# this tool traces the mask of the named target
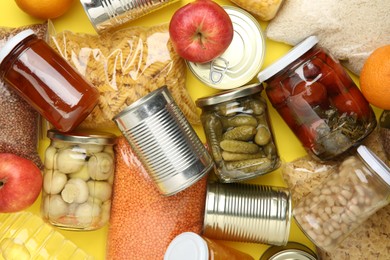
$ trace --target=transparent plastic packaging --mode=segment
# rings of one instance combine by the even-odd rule
[[[216,241],[197,234],[192,232],[184,232],[173,239],[169,245],[166,251],[164,256],[164,260],[180,260],[188,258],[189,255],[196,257],[194,260],[227,260],[225,259],[234,260],[255,260],[252,256]]]
[[[51,226],[43,222],[41,218],[29,212],[23,211],[17,213],[7,214],[0,214],[0,259],[8,260],[13,259],[23,260],[36,259],[58,259],[81,260],[91,260],[94,258],[86,253],[65,237]]]
[[[301,201],[293,210],[293,215],[298,225],[307,236],[320,248],[328,252],[333,252],[350,233],[360,226],[371,216],[389,203],[390,189],[390,169],[373,153],[366,147],[362,145],[357,148],[357,154],[346,158],[339,166],[337,171],[331,175],[305,197]]]
[[[166,85],[180,108],[190,123],[195,124],[200,124],[197,109],[186,88],[186,63],[174,50],[169,38],[168,23],[147,27],[133,26],[98,35],[86,34],[63,31],[59,33],[51,32],[50,45],[58,52],[100,92],[100,98],[98,104],[89,116],[80,125],[85,128],[117,128],[111,119],[129,105],[160,87]]]
[[[257,16],[260,20],[264,21],[268,21],[274,18],[282,4],[283,4],[284,0],[229,0],[232,2],[236,4],[245,10]]]
[[[42,195],[41,212],[43,219],[51,224],[60,228],[72,230],[94,230],[102,227],[108,223],[110,215],[112,188],[114,179],[115,165],[115,159],[113,147],[116,141],[116,136],[104,132],[80,131],[80,130],[67,133],[61,133],[55,130],[48,130],[48,136],[51,140],[50,144],[45,153],[43,190]]]
[[[253,84],[234,89],[221,92],[215,95],[196,100],[196,104],[202,109],[201,119],[210,152],[215,162],[215,172],[220,181],[225,182],[235,182],[253,178],[271,172],[280,166],[280,160],[274,138],[273,132],[269,118],[267,106],[265,99],[261,96],[262,86],[258,84]]]
[[[284,56],[258,74],[259,81],[264,83],[269,100],[289,127],[295,134],[309,154],[320,161],[333,160],[360,144],[375,128],[377,124],[376,117],[370,105],[351,78],[338,61],[334,60],[327,51],[317,45],[318,41],[317,37],[311,36],[297,45]]]
[[[27,29],[17,34],[7,41],[0,52],[0,77],[36,110],[52,124],[57,129],[64,132],[70,131],[77,127],[89,114],[98,102],[99,94],[97,90],[88,82],[62,57],[43,40],[37,37],[33,30]]]

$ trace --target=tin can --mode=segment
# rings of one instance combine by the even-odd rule
[[[266,250],[260,258],[260,260],[284,260],[288,259],[301,260],[318,260],[319,258],[317,254],[312,250],[306,246],[302,244],[294,242],[290,242],[286,244],[288,245],[282,246],[272,246]]]
[[[204,63],[199,63],[187,62],[189,69],[200,81],[209,86],[218,89],[229,89],[238,87],[246,84],[255,77],[260,70],[263,63],[265,52],[265,39],[260,25],[252,15],[242,9],[232,6],[224,6],[223,8],[228,14],[233,24],[234,33],[232,42],[225,52],[219,57],[210,62]]]
[[[267,95],[273,106],[301,142],[306,151],[315,159],[320,161],[333,160],[340,156],[345,155],[354,147],[358,146],[375,128],[377,124],[376,117],[370,105],[354,82],[339,62],[333,58],[329,52],[318,45],[318,37],[310,36],[290,50],[287,54],[263,70],[258,75],[258,80],[264,84]]]
[[[47,132],[47,135],[50,139],[50,144],[45,152],[42,199],[41,208],[42,218],[47,222],[62,229],[77,230],[95,230],[107,224],[110,217],[112,186],[114,180],[115,164],[114,152],[113,147],[116,142],[116,136],[112,134],[104,132],[88,130],[82,131],[81,130],[64,133],[52,129]]]
[[[190,186],[203,177],[213,166],[213,160],[192,127],[187,120],[178,106],[165,85],[135,102],[114,117],[115,122],[137,155],[163,195],[170,196]]]
[[[203,230],[203,235],[212,239],[227,240],[241,242],[245,242],[262,243],[276,245],[286,245],[289,236],[291,221],[291,196],[288,189],[280,187],[239,183],[224,184],[222,183],[209,183],[207,189]]]
[[[230,90],[223,91],[211,96],[198,99],[196,103],[202,110],[201,119],[208,144],[208,146],[215,163],[215,172],[220,181],[226,183],[246,180],[260,176],[270,172],[278,168],[280,164],[280,160],[275,142],[273,131],[269,117],[266,101],[261,95],[263,88],[260,84],[253,84]]]
[[[177,0],[105,0],[80,0],[81,3],[93,26],[98,33],[121,25],[128,22],[139,18],[147,14],[163,7],[167,5],[179,1]]]
[[[315,245],[327,252],[333,252],[347,236],[359,227],[370,217],[376,212],[389,204],[390,192],[390,168],[365,146],[362,145],[357,148],[357,153],[344,159],[339,166],[337,171],[331,175],[302,199],[294,209],[293,214],[298,225],[301,229]]]

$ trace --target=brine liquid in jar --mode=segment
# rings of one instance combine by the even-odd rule
[[[9,40],[0,51],[0,77],[14,89],[23,98],[58,130],[64,132],[70,131],[77,127],[89,114],[94,108],[98,102],[99,94],[98,90],[90,84],[63,58],[43,40],[38,38],[32,30],[28,29],[19,33]]]
[[[332,58],[327,51],[317,45],[318,40],[315,36],[311,36],[293,48],[290,52],[258,74],[258,80],[266,85],[266,92],[270,102],[301,142],[304,147],[315,159],[324,160],[331,160],[360,144],[363,139],[373,131],[377,123],[374,112],[354,82],[339,62]]]

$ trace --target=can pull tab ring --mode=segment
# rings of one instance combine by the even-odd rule
[[[211,62],[210,67],[210,81],[214,84],[219,84],[222,80],[228,68],[229,64],[229,62],[225,59],[221,57],[218,57]],[[221,64],[221,62],[217,64],[217,61],[222,61],[223,64]]]

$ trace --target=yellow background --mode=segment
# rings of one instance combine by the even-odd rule
[[[306,154],[296,137],[292,133],[273,108],[268,104],[272,123],[276,137],[277,146],[283,162],[288,162]],[[106,239],[108,226],[95,231],[68,231],[56,229],[86,252],[98,259],[105,259]],[[72,7],[65,15],[53,21],[56,31],[69,30],[75,32],[79,32],[96,34],[83,9],[79,1],[75,0]],[[44,21],[35,19],[22,12],[17,6],[13,0],[0,0],[0,26],[15,27],[42,22]],[[127,24],[126,26],[139,26],[137,25],[149,26],[169,22],[171,17],[176,10],[182,6],[190,2],[182,0],[172,4],[160,10]],[[213,89],[203,84],[199,81],[188,71],[187,76],[187,88],[193,100],[216,93],[218,90]],[[266,38],[266,53],[263,66],[264,68],[287,52],[290,47],[284,44],[271,41]],[[231,246],[249,254],[258,260],[261,255],[269,246],[260,244],[250,243],[243,243],[223,241],[223,243]],[[274,172],[250,181],[250,183],[285,186],[281,174],[280,168]],[[300,242],[314,248],[310,241],[302,234],[293,221],[290,236],[290,241]],[[40,197],[33,206],[27,210],[39,215]],[[200,126],[193,126],[203,142],[205,140],[203,131]],[[40,145],[40,156],[48,145],[48,140],[44,140]],[[216,2],[222,5],[233,5],[231,1],[216,0]],[[267,24],[264,22],[259,22],[264,30]],[[358,83],[357,77],[352,78]],[[380,112],[376,110],[377,116]]]

